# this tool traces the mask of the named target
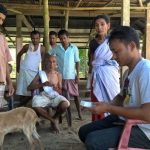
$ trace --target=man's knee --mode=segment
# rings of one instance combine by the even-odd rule
[[[39,114],[40,113],[42,108],[40,107],[34,107],[32,108],[36,111],[35,112]]]
[[[82,142],[85,143],[86,135],[87,135],[85,126],[81,126],[78,132],[79,137]]]
[[[65,101],[63,101],[57,106],[63,110],[65,110],[70,106],[70,102],[68,101],[69,102]]]
[[[101,142],[97,136],[96,136],[94,132],[92,132],[88,134],[85,140],[85,145],[87,150],[100,150],[100,148],[97,144]]]

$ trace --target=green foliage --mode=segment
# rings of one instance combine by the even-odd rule
[[[80,65],[80,78],[86,78],[86,77],[88,70],[88,64],[87,66],[88,59],[87,55],[88,53],[88,49],[79,49]]]

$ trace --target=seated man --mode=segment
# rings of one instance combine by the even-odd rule
[[[28,87],[28,90],[41,89],[42,87],[42,93],[41,91],[39,95],[35,95],[33,98],[32,102],[32,106],[39,115],[47,119],[51,122],[53,129],[57,132],[59,132],[58,121],[59,116],[66,111],[70,104],[68,100],[60,94],[61,94],[61,86],[62,80],[61,76],[56,70],[57,65],[56,58],[55,56],[52,56],[48,54],[46,56],[45,54],[44,65],[44,71],[39,71],[39,72],[35,77],[31,83]],[[56,112],[52,118],[47,111],[44,108],[49,106],[54,107],[56,108],[57,106]]]
[[[85,143],[87,150],[106,150],[110,148],[114,148],[118,146],[118,143],[122,132],[123,126],[118,124],[124,124],[125,120],[129,118],[129,119],[133,119],[142,120],[150,123],[150,91],[149,93],[150,85],[150,61],[142,58],[139,52],[140,45],[139,42],[139,38],[135,30],[130,27],[122,26],[116,29],[110,34],[109,41],[110,47],[113,53],[113,58],[116,59],[120,66],[128,66],[129,70],[125,77],[123,89],[121,93],[117,95],[111,103],[101,102],[95,103],[95,107],[89,109],[92,113],[99,114],[108,112],[112,114],[105,118],[101,120],[96,121],[83,126],[79,130],[79,136],[81,141]],[[136,148],[150,149],[150,124],[140,124],[133,127],[131,131],[129,142],[129,147]]]

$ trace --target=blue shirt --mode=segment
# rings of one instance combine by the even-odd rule
[[[76,74],[75,63],[80,61],[79,56],[79,52],[77,47],[76,46],[76,45],[70,43],[70,44],[66,50],[64,48],[61,44],[57,46],[53,49],[48,51],[48,53],[52,55],[56,55],[58,66],[58,71],[62,74],[62,78],[65,79],[75,79]]]

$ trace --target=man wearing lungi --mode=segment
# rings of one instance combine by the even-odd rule
[[[16,94],[20,96],[20,100],[21,100],[20,106],[25,105],[31,98],[31,91],[28,91],[27,88],[28,86],[34,78],[38,72],[39,70],[40,63],[42,62],[43,65],[42,59],[43,60],[45,53],[45,47],[40,44],[40,33],[37,31],[32,31],[30,35],[31,35],[31,37],[32,43],[24,45],[20,52],[18,53],[17,58],[17,71],[19,74],[17,82],[17,87]],[[22,55],[25,54],[25,56],[23,60],[21,62]]]
[[[79,57],[79,53],[78,49],[75,44],[70,43],[69,39],[69,35],[68,31],[64,30],[60,30],[58,33],[58,36],[60,40],[61,44],[59,45],[55,48],[50,51],[49,50],[49,54],[55,54],[57,58],[58,66],[58,71],[62,74],[63,82],[62,86],[63,91],[63,95],[68,99],[71,97],[69,96],[74,96],[75,103],[78,113],[79,119],[81,119],[81,111],[80,107],[78,87],[79,79],[79,61],[80,61]]]
[[[9,96],[13,95],[14,91],[13,85],[11,80],[10,77],[9,71],[8,62],[12,60],[9,50],[7,42],[5,37],[1,32],[0,35],[0,62],[1,60],[0,65],[0,110],[3,106],[3,101],[2,101],[4,96],[5,86],[7,82],[8,90],[8,94]],[[7,11],[5,7],[1,4],[0,5],[0,25],[2,25],[6,17],[7,13]]]

